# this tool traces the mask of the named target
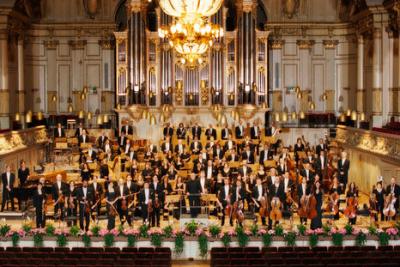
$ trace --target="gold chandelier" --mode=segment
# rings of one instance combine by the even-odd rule
[[[199,18],[193,23],[188,23],[183,19],[180,18],[175,20],[172,24],[164,27],[160,27],[158,32],[160,38],[169,40],[170,46],[178,53],[181,63],[191,66],[198,64],[202,64],[205,60],[204,55],[213,44],[219,38],[223,36],[223,29],[219,26],[211,23],[204,19]]]
[[[159,0],[159,4],[162,10],[168,15],[178,18],[183,18],[188,23],[193,23],[199,18],[209,17],[217,12],[221,6],[224,0]]]

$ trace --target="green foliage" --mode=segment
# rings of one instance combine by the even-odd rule
[[[287,246],[295,246],[296,242],[296,240],[297,236],[295,232],[288,232],[284,237],[284,239],[286,243]]]
[[[83,242],[85,247],[90,247],[91,245],[91,237],[89,235],[85,234],[82,236],[82,242]]]
[[[178,233],[175,238],[174,244],[175,243],[174,251],[176,255],[180,255],[183,251],[184,247],[184,234],[182,233]]]
[[[309,243],[310,247],[316,247],[318,243],[319,239],[318,235],[316,234],[312,234],[310,235],[309,236]]]
[[[47,224],[46,227],[46,234],[49,236],[54,236],[54,233],[56,229],[53,224]]]
[[[253,236],[257,236],[259,229],[258,225],[257,224],[253,224],[252,226],[251,224],[250,231],[251,232]]]
[[[198,223],[193,220],[192,221],[186,224],[186,229],[190,234],[191,235],[195,235],[196,232],[199,226]]]
[[[206,256],[208,252],[208,239],[206,235],[203,234],[198,236],[198,240],[200,255],[202,257],[206,257]]]
[[[20,235],[16,232],[14,232],[11,237],[13,247],[17,247],[19,243],[20,239]]]
[[[68,241],[67,237],[64,235],[58,235],[56,241],[58,247],[65,247],[67,245]]]
[[[69,233],[70,231],[70,235],[74,237],[77,237],[79,233],[80,230],[78,226],[75,225],[71,227]]]
[[[149,226],[146,224],[142,224],[139,229],[140,235],[140,237],[144,238],[148,238],[148,234]]]
[[[342,246],[343,244],[343,235],[340,233],[333,233],[332,236],[332,244],[335,246]]]
[[[218,236],[221,232],[221,227],[217,225],[214,224],[209,226],[209,231],[212,237],[214,237],[214,238]]]
[[[172,237],[173,227],[170,225],[167,226],[163,228],[164,235],[166,238],[170,238]]]
[[[368,231],[370,235],[376,235],[377,233],[377,228],[375,226],[371,225],[368,227]]]
[[[96,224],[97,225],[94,225],[91,229],[91,233],[92,231],[93,236],[99,236],[99,231],[101,230],[100,226]]]
[[[32,230],[32,226],[28,224],[24,224],[23,223],[22,228],[26,233],[28,233]]]
[[[34,237],[33,238],[34,246],[37,247],[42,247],[43,245],[44,240],[43,239],[43,234],[36,234],[32,236]]]
[[[382,232],[378,234],[379,245],[382,246],[387,246],[389,244],[390,236],[390,235],[385,232]]]
[[[283,236],[284,234],[284,230],[282,226],[282,225],[279,224],[275,226],[275,235],[278,236]]]
[[[134,247],[136,245],[137,239],[135,235],[128,235],[127,238],[127,246],[130,247]]]
[[[123,235],[124,229],[124,227],[121,223],[118,227],[118,233],[121,235]]]
[[[245,232],[243,228],[244,227],[237,226],[235,230],[237,235],[238,243],[240,247],[246,247],[248,243],[250,238],[249,237]]]
[[[347,224],[344,226],[345,232],[346,230],[346,235],[351,235],[353,231],[353,226],[351,224]]]
[[[356,246],[364,246],[367,240],[367,238],[366,234],[365,234],[362,232],[361,232],[357,235],[356,236],[355,242]]]
[[[150,241],[153,246],[157,247],[161,247],[163,240],[163,236],[160,234],[155,233],[157,234],[152,234],[150,237]]]
[[[267,233],[263,235],[262,238],[262,242],[264,247],[269,247],[271,245],[272,241],[272,235]]]
[[[228,247],[230,246],[231,238],[231,237],[226,231],[223,236],[221,238],[221,242],[223,243],[224,247]]]
[[[103,238],[104,242],[104,246],[107,247],[112,247],[114,245],[115,241],[115,236],[113,234],[109,233],[107,234],[105,234]]]
[[[331,230],[331,226],[327,225],[329,224],[324,224],[322,227],[324,234],[322,235],[327,236],[328,236]]]
[[[297,224],[297,228],[298,230],[300,235],[304,236],[307,228],[306,227],[304,224],[299,224],[298,226]]]
[[[1,225],[0,228],[0,235],[4,237],[9,232],[11,228],[9,225],[5,224],[3,225]]]

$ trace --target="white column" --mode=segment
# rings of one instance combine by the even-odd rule
[[[386,125],[390,118],[389,116],[390,106],[389,91],[394,87],[393,78],[393,69],[394,63],[393,65],[394,55],[394,42],[393,33],[390,29],[389,31],[384,31],[382,37],[382,51],[381,49],[382,61],[381,77],[382,85],[382,125]]]
[[[336,72],[336,66],[335,62],[336,48],[339,42],[338,40],[334,40],[328,39],[330,40],[323,40],[323,43],[325,51],[325,62],[324,81],[324,88],[322,88],[322,91],[316,92],[314,100],[316,105],[316,110],[320,111],[329,112],[337,111],[339,107],[335,107],[337,101],[333,101],[337,96],[335,95],[336,91],[335,89],[336,77],[337,73]],[[321,99],[321,97],[325,92],[328,95],[326,100]],[[318,90],[315,87],[314,90]],[[313,74],[316,75],[316,73]]]
[[[281,39],[276,40],[272,40],[271,43],[272,54],[271,58],[272,74],[272,85],[271,89],[272,91],[272,95],[270,95],[272,98],[271,102],[273,107],[269,107],[276,111],[282,111],[283,107],[282,106],[285,100],[283,94],[282,67],[282,49],[285,43],[285,41]],[[280,106],[275,106],[279,104],[277,100],[280,93],[282,101]]]
[[[25,95],[24,74],[24,43],[23,36],[20,36],[18,40],[17,53],[18,51],[18,92],[17,90],[18,97],[18,109],[19,113],[23,114],[25,107]]]
[[[0,91],[0,129],[5,129],[10,128],[10,116],[9,111],[10,113],[9,104],[9,78],[8,55],[8,35],[6,30],[0,31]]]
[[[375,28],[373,32],[373,64],[372,69],[373,73],[372,78],[372,127],[382,127],[383,122],[382,119],[382,28]]]
[[[364,78],[364,39],[363,35],[359,34],[357,40],[357,100],[356,109],[359,113],[364,112],[365,112],[365,106],[364,101],[365,97]]]

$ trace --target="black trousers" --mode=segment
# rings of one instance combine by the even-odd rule
[[[107,220],[108,218],[107,225],[107,229],[110,230],[111,230],[115,228],[115,216],[108,215]]]
[[[101,206],[100,202],[99,202],[94,209],[93,209],[91,214],[92,220],[94,220],[100,216],[100,210]],[[96,214],[96,215],[94,214],[95,212]]]
[[[121,209],[121,207],[118,207],[118,212],[120,219],[121,223],[124,224],[126,220],[131,227],[132,224],[131,219],[129,215],[129,211],[128,209],[124,210]]]
[[[353,217],[355,218],[349,218],[349,224],[354,225],[356,224],[356,221],[357,217]]]
[[[1,210],[3,213],[5,207],[7,203],[7,201],[10,201],[11,203],[11,207],[13,211],[14,209],[14,194],[13,190],[9,191],[5,188],[4,187],[2,199],[2,205]],[[8,205],[6,208],[8,209]]]
[[[148,205],[144,204],[142,204],[141,207],[141,212],[143,220],[143,222],[145,222],[149,220],[150,218],[149,219],[148,209]]]
[[[67,211],[67,216],[70,217],[76,217],[77,215],[77,210],[76,208],[72,209],[73,208],[68,208]],[[72,219],[68,219],[67,225],[70,227],[72,225],[76,226],[75,225],[77,224],[77,220],[76,219],[70,220]]]
[[[154,208],[150,216],[150,218],[151,226],[154,227],[157,225],[158,228],[160,225],[160,208]]]
[[[200,208],[199,209],[200,203],[200,197],[198,196],[193,196],[189,195],[188,199],[189,199],[190,210],[191,216],[192,218],[196,218],[199,212]]]
[[[43,215],[43,210],[41,206],[40,207],[36,207],[36,227],[39,228],[44,228],[45,226],[45,221],[46,221],[44,213]]]
[[[56,204],[54,208],[54,216],[58,218],[63,221],[64,219],[64,205],[58,204]],[[61,217],[58,217],[59,216]]]
[[[81,203],[80,208],[80,218],[79,216],[80,226],[81,230],[87,231],[89,230],[90,220],[90,213],[85,211],[85,205],[82,205]]]

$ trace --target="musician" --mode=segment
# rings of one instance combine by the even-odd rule
[[[154,198],[154,194],[153,190],[150,189],[149,184],[150,183],[146,182],[145,181],[143,189],[140,191],[139,196],[139,200],[141,207],[142,219],[143,217],[143,223],[148,223],[150,214],[149,213],[149,207],[153,205],[152,204]]]
[[[310,193],[310,188],[307,182],[306,176],[305,178],[304,175],[301,182],[297,187],[297,193],[299,201],[298,201],[301,207],[301,201],[303,197],[307,197]],[[307,217],[300,217],[300,222],[303,224],[307,224]]]
[[[224,156],[224,151],[221,147],[221,145],[217,142],[215,146],[213,148],[213,158],[217,160],[222,160]]]
[[[54,130],[54,137],[57,138],[64,138],[66,136],[65,133],[64,129],[62,127],[61,123],[58,123],[56,128]]]
[[[299,156],[298,152],[304,152],[305,148],[304,143],[303,145],[302,140],[301,138],[297,138],[297,141],[295,145],[294,146],[294,153],[296,164],[299,160]]]
[[[66,194],[68,190],[67,186],[62,180],[62,176],[61,174],[57,174],[56,178],[56,182],[53,184],[52,189],[52,196],[55,203],[56,203],[54,207],[54,213],[55,217],[57,215],[62,222],[64,218],[64,204],[66,203],[58,203]]]
[[[184,140],[186,137],[186,129],[183,124],[184,123],[179,123],[179,125],[177,129],[177,136],[178,140]]]
[[[180,158],[182,161],[182,163],[188,162],[190,161],[190,157],[191,157],[190,153],[187,151],[186,146],[184,146],[183,151],[184,152],[177,157]]]
[[[250,136],[252,140],[256,140],[260,138],[260,128],[258,124],[259,123],[255,121],[253,124],[253,125],[250,129]]]
[[[209,125],[207,129],[206,128],[205,134],[207,138],[207,140],[211,140],[212,137],[214,141],[215,140],[217,139],[217,132],[215,128],[210,124]]]
[[[325,155],[325,150],[321,150],[318,154],[319,155],[315,162],[315,166],[316,172],[322,179],[327,175],[325,175],[328,167],[328,161]]]
[[[81,136],[85,133],[83,132],[87,130],[84,128],[82,123],[79,123],[78,129],[77,127],[74,135],[74,136],[79,138]]]
[[[109,176],[109,170],[107,162],[107,159],[103,159],[102,163],[101,163],[99,172],[100,174],[100,178],[104,178]]]
[[[158,153],[158,149],[157,145],[156,145],[151,142],[149,145],[149,147],[148,151],[151,153]]]
[[[186,185],[187,194],[189,199],[190,210],[191,216],[192,218],[196,218],[200,210],[199,205],[200,207],[200,200],[201,186],[199,182],[196,178],[195,173],[192,172],[190,175],[190,178]]]
[[[379,220],[378,219],[377,214],[379,214],[380,214],[381,218],[381,222],[382,221],[384,220],[384,216],[383,211],[385,204],[385,195],[386,193],[382,186],[382,182],[378,182],[376,185],[376,188],[371,192],[375,195],[376,207],[376,211],[377,213],[375,216],[375,221]]]
[[[139,189],[137,184],[132,181],[133,180],[131,175],[127,175],[126,180],[126,181],[125,185],[128,190],[128,194],[131,195],[131,194],[139,192]]]
[[[183,154],[185,146],[182,141],[184,139],[178,139],[178,143],[175,147],[174,152],[179,155]]]
[[[107,217],[107,228],[109,231],[115,228],[115,216],[117,212],[115,208],[115,203],[117,200],[117,196],[114,188],[114,184],[109,182],[106,194],[107,212],[108,216]]]
[[[274,178],[274,183],[270,186],[268,191],[269,193],[270,200],[272,200],[274,198],[279,198],[280,203],[283,203],[285,199],[285,195],[284,188],[283,184],[281,182],[279,177],[278,176],[275,180]],[[269,217],[268,224],[269,222],[269,229],[273,228],[272,227],[272,221]],[[279,224],[279,222],[277,219],[275,222],[275,225]]]
[[[215,179],[213,178],[217,175],[218,171],[215,167],[214,168],[213,162],[211,159],[207,161],[207,166],[206,166],[204,171],[205,173],[205,177],[210,181]]]
[[[201,128],[196,121],[194,125],[192,128],[192,136],[195,140],[197,137],[197,140],[199,140],[201,136],[202,129]]]
[[[215,141],[213,140],[215,140],[211,135],[211,137],[207,143],[205,147],[206,150],[213,152],[214,147],[215,145]]]
[[[313,230],[320,228],[322,228],[322,213],[323,195],[323,191],[321,187],[321,184],[318,180],[314,185],[311,191],[311,195],[312,193],[316,200],[316,206],[317,216],[312,219],[310,228]]]
[[[329,194],[331,195],[335,193],[340,196],[343,192],[342,187],[340,185],[336,174],[335,174],[332,180],[332,184],[330,190],[329,189]],[[338,212],[334,214],[334,220],[338,220],[339,218],[339,212]]]
[[[118,138],[118,145],[121,147],[119,148],[124,148],[126,144],[128,138],[126,136],[124,131],[122,131],[120,136]]]
[[[268,201],[267,192],[267,187],[264,187],[260,178],[257,178],[256,180],[256,184],[253,189],[252,193],[252,197],[253,199],[256,203],[256,212],[258,212],[261,204],[261,201],[263,197]],[[261,218],[262,224],[264,227],[266,224],[266,219],[263,215]]]
[[[156,227],[154,226],[160,227],[160,211],[162,210],[164,201],[164,189],[162,184],[160,184],[157,176],[153,176],[153,180],[151,184],[150,183],[150,188],[154,193],[153,211],[150,215],[150,222],[152,227]]]
[[[393,177],[391,179],[390,185],[387,186],[386,193],[387,195],[392,194],[396,199],[395,205],[394,205],[396,210],[400,209],[399,208],[399,202],[400,190],[400,186],[396,183],[396,179],[397,178]]]
[[[69,184],[69,187],[66,195],[67,207],[67,214],[68,218],[67,220],[67,224],[70,228],[71,225],[76,225],[77,221],[76,222],[77,213],[77,209],[78,205],[77,200],[77,187],[76,189],[75,184],[72,180]]]
[[[239,125],[235,127],[235,135],[236,139],[243,139],[245,134],[245,128],[243,124],[243,120],[240,120]]]
[[[247,166],[247,161],[245,160],[242,161],[242,165],[243,166],[239,167],[238,172],[242,177],[249,175],[252,171],[252,169],[251,168]]]
[[[289,171],[286,170],[283,175],[283,183],[282,181],[283,185],[284,191],[285,194],[292,190],[294,186],[294,184],[292,180],[289,175]]]
[[[263,165],[266,160],[272,160],[273,158],[273,152],[270,148],[269,144],[267,143],[265,143],[263,148],[264,149],[260,151],[259,160],[260,166],[261,164]]]
[[[85,129],[82,130],[82,136],[81,134],[78,138],[79,145],[88,143],[89,141],[90,143],[89,138]]]
[[[224,151],[235,150],[236,146],[236,144],[234,140],[233,142],[231,135],[229,135],[227,141],[225,143],[224,147]]]
[[[11,171],[10,165],[6,165],[6,169],[4,173],[2,175],[2,182],[3,186],[2,195],[2,206],[1,210],[3,213],[4,209],[4,205],[5,207],[7,203],[9,200],[11,204],[12,211],[14,211],[14,188],[15,176]],[[8,209],[8,204],[6,208]]]
[[[172,187],[169,181],[170,179],[168,175],[164,175],[166,176],[163,176],[162,181],[163,195],[164,197],[171,194],[173,191]]]
[[[206,178],[205,171],[203,170],[201,171],[200,172],[200,176],[199,181],[201,188],[201,194],[208,194],[208,191],[209,193],[211,187],[210,180]]]
[[[128,202],[128,197],[129,193],[128,189],[124,183],[123,179],[121,177],[118,181],[118,185],[115,191],[117,195],[118,199],[116,203],[117,209],[120,219],[122,225],[127,221],[130,227],[131,225],[132,227],[131,217],[130,219],[128,208],[127,210]]]
[[[107,139],[104,144],[103,151],[107,154],[111,155],[112,153],[112,147],[110,143],[110,141],[111,140]]]
[[[91,177],[92,174],[90,169],[88,163],[83,163],[81,173],[81,178],[83,182],[85,180],[88,181],[92,178]]]
[[[317,156],[319,156],[321,152],[322,151],[327,152],[328,148],[326,144],[324,142],[323,138],[320,138],[319,141],[319,143],[316,147],[316,152]]]
[[[227,140],[228,138],[231,134],[231,132],[229,128],[228,129],[228,124],[225,124],[223,129],[221,129],[221,139],[223,140]]]
[[[144,177],[146,179],[150,178],[153,174],[153,171],[151,167],[151,163],[150,162],[146,162],[145,167],[142,171],[142,177]]]
[[[338,161],[339,183],[343,185],[343,188],[347,188],[346,187],[348,180],[348,174],[350,166],[350,162],[347,158],[347,154],[344,150],[341,154],[341,159]]]
[[[26,165],[26,162],[23,160],[20,161],[20,166],[18,170],[19,187],[18,204],[20,210],[22,210],[22,203],[26,201],[27,199],[27,193],[24,187],[27,180],[30,174],[30,170],[29,169]]]
[[[171,128],[170,123],[166,123],[165,127],[163,129],[163,135],[165,140],[168,137],[172,137],[174,131],[172,127]]]
[[[276,180],[279,180],[279,177],[275,168],[271,168],[270,171],[270,175],[268,176],[266,181],[265,181],[267,184],[268,189],[272,184],[274,184]]]
[[[87,231],[89,230],[90,220],[90,209],[92,202],[93,196],[91,192],[88,188],[88,181],[84,179],[82,186],[82,187],[77,189],[77,198],[79,203],[79,207],[80,219],[79,217],[80,223],[80,229],[86,232]]]
[[[354,199],[357,203],[358,195],[358,190],[354,182],[351,182],[348,187],[346,195],[346,201],[347,203],[350,197],[354,198]],[[349,224],[354,225],[356,224],[357,215],[357,211],[358,210],[356,210],[354,218],[350,218],[349,216]],[[356,205],[355,208],[357,209],[357,205],[355,204]]]
[[[107,140],[108,140],[108,138],[105,132],[102,132],[102,135],[98,137],[97,141],[96,143],[98,148],[103,150],[106,151],[104,148],[105,145]]]
[[[182,196],[185,194],[186,190],[186,185],[183,181],[181,176],[177,176],[174,190],[173,190],[175,194],[181,195],[179,203],[179,211],[177,214],[177,219],[179,219],[180,212],[181,213],[186,213],[186,202],[184,197]]]
[[[94,215],[93,211],[96,213],[97,219],[99,215],[100,217],[101,203],[101,202],[103,194],[103,189],[102,185],[98,183],[98,179],[97,175],[94,175],[93,178],[91,185],[89,186],[89,190],[92,192],[94,199],[93,198],[94,203],[92,207],[92,218],[94,221],[96,217]]]
[[[124,123],[123,121],[123,127],[122,125],[120,135],[121,137],[123,133],[125,136],[128,135],[133,135],[133,130],[132,126],[131,126],[125,121]]]
[[[254,154],[251,150],[249,145],[246,145],[245,150],[242,154],[241,157],[242,155],[242,160],[246,160],[247,164],[254,164],[255,160]]]
[[[282,158],[279,159],[279,165],[278,163],[277,169],[278,175],[282,175],[283,174],[287,171],[289,170],[287,165],[287,161]]]
[[[313,152],[309,150],[309,151],[306,152],[306,159],[304,159],[304,162],[306,162],[310,163],[310,166],[314,166],[315,161],[314,158]]]
[[[39,228],[44,228],[46,219],[45,211],[44,207],[45,209],[46,196],[44,192],[43,185],[40,183],[38,183],[37,188],[34,192],[33,197],[33,204],[35,208],[36,218],[36,227]]]
[[[300,173],[301,176],[306,179],[306,180],[309,184],[313,184],[314,180],[314,174],[311,169],[311,166],[309,162],[305,162],[304,164],[304,168]]]
[[[94,150],[91,144],[88,145],[87,158],[86,157],[85,162],[90,161],[90,162],[94,162],[97,158],[97,154]]]
[[[196,136],[195,136],[193,141],[190,146],[190,150],[192,151],[192,154],[197,155],[199,155],[202,150],[202,145],[199,141],[199,138]]]
[[[225,178],[224,181],[224,185],[221,189],[219,193],[218,199],[222,206],[222,209],[221,226],[224,226],[225,220],[225,216],[227,215],[229,216],[230,226],[233,226],[233,223],[231,213],[229,209],[231,206],[232,189],[228,178]],[[228,211],[227,209],[228,206]],[[230,213],[228,214],[225,213]]]

